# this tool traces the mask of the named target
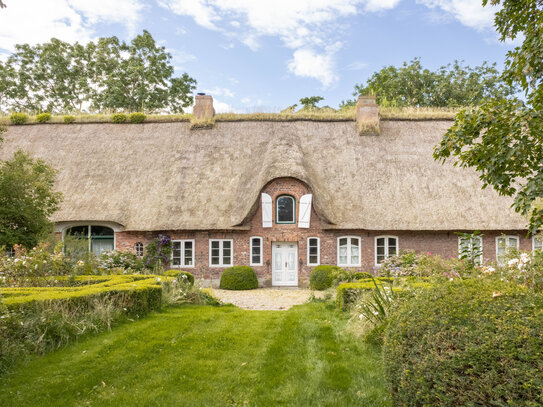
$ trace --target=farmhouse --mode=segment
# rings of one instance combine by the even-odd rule
[[[452,123],[448,120],[380,120],[373,98],[360,98],[357,108],[357,120],[320,121],[316,120],[246,120],[216,121],[213,127],[195,129],[187,122],[145,122],[140,124],[87,123],[10,126],[1,154],[4,159],[20,148],[47,161],[58,170],[58,189],[65,195],[61,208],[53,217],[58,234],[75,233],[86,236],[94,253],[112,249],[133,250],[141,256],[146,245],[159,234],[168,234],[175,241],[171,266],[189,270],[199,277],[218,278],[223,269],[232,265],[251,265],[261,280],[279,286],[294,286],[307,279],[312,268],[320,264],[332,264],[355,270],[370,271],[387,257],[405,249],[429,252],[447,257],[458,256],[460,243],[457,232],[481,231],[484,237],[473,244],[481,245],[484,259],[500,260],[508,246],[530,251],[537,242],[527,237],[526,220],[510,208],[512,201],[490,189],[483,190],[476,172],[433,161],[432,150]],[[213,117],[212,97],[200,95],[196,97],[195,116],[203,120]]]

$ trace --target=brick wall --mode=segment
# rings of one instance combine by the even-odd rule
[[[273,242],[298,242],[298,251],[299,281],[307,280],[313,267],[307,265],[307,238],[312,237],[320,237],[320,264],[337,264],[337,239],[342,236],[356,236],[361,238],[362,267],[351,268],[358,271],[372,271],[375,261],[375,238],[384,235],[397,237],[400,250],[414,250],[420,252],[429,252],[447,258],[458,256],[458,236],[452,231],[399,231],[323,230],[321,221],[312,207],[310,229],[300,229],[297,224],[275,224],[275,209],[272,228],[262,228],[262,213],[260,204],[248,224],[249,230],[235,231],[198,231],[116,232],[116,248],[123,250],[134,250],[135,243],[140,242],[145,246],[160,233],[169,234],[174,240],[183,239],[193,239],[195,243],[195,266],[182,268],[192,272],[198,277],[209,279],[219,279],[224,267],[209,267],[209,239],[232,239],[234,250],[234,265],[250,265],[250,237],[262,237],[263,248],[263,266],[253,266],[260,280],[271,280],[271,256]],[[275,206],[275,198],[283,194],[290,194],[296,198],[296,212],[299,211],[299,201],[302,195],[312,193],[307,185],[298,180],[290,178],[281,178],[273,181],[264,187],[262,192],[269,194]],[[499,231],[485,231],[483,241],[483,258],[494,261],[496,257],[496,238],[503,233]],[[526,237],[526,231],[508,231],[507,234],[518,236],[521,250],[532,250],[532,240]]]

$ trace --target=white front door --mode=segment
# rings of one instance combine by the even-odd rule
[[[298,256],[297,254],[298,249],[297,242],[272,242],[272,256],[273,260],[272,273],[272,286],[298,286],[298,264],[297,260]]]

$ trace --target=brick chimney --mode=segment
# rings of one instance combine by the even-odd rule
[[[380,134],[379,117],[378,104],[377,106],[375,96],[359,96],[356,107],[356,122],[361,135],[365,136],[378,135]]]
[[[194,120],[201,121],[210,120],[215,116],[215,111],[213,105],[213,99],[211,95],[207,95],[204,93],[198,93],[195,97],[195,104],[193,110]]]

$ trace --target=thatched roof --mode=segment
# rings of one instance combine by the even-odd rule
[[[261,188],[269,181],[279,177],[294,177],[306,182],[313,191],[315,208],[331,228],[381,230],[509,230],[526,228],[526,220],[512,212],[510,198],[499,197],[492,189],[481,191],[481,182],[473,171],[440,164],[433,160],[432,151],[452,121],[381,121],[381,136],[359,137],[355,122],[316,122],[312,121],[268,122],[245,121],[241,122],[218,122],[212,130],[189,130],[189,123],[108,124],[40,125],[10,126],[7,138],[0,150],[0,157],[7,158],[19,147],[44,159],[58,169],[58,189],[65,195],[61,209],[53,217],[53,221],[107,221],[120,223],[127,230],[230,229],[244,225],[259,196]]]

